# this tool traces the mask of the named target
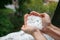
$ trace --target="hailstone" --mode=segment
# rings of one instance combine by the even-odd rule
[[[28,25],[32,27],[38,28],[38,29],[42,30],[43,26],[42,25],[42,18],[38,16],[30,15],[32,16],[28,16],[27,19],[27,25]]]

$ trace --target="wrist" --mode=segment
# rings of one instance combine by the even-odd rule
[[[33,34],[32,36],[37,40],[46,40],[46,39],[43,35],[43,34],[40,30],[36,30]]]
[[[40,31],[41,30],[36,29],[38,30],[36,30],[33,32],[32,33],[33,36],[37,35]]]

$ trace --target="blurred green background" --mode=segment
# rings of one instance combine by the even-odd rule
[[[31,10],[31,11],[36,11],[40,13],[44,13],[44,12],[48,13],[50,15],[51,19],[54,13],[55,10],[58,3],[58,2],[54,2],[54,1],[48,1],[48,2],[45,2],[44,0],[18,0],[17,2],[16,0],[0,0],[0,36],[4,36],[4,35],[7,35],[8,33],[16,32],[16,31],[19,31],[21,27],[24,24],[24,20],[23,20],[24,18],[23,17],[24,17],[24,14],[28,13]],[[5,5],[12,4],[15,5],[15,9],[13,10],[11,8],[6,8]],[[16,7],[16,5],[18,5],[18,7]],[[16,10],[14,11],[14,10]]]

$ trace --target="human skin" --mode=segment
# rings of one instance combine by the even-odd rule
[[[27,14],[24,16],[24,27],[22,27],[22,30],[34,36],[33,36],[36,40],[40,40],[41,39],[41,40],[43,39],[43,40],[46,40],[46,38],[43,36],[43,33],[45,33],[51,36],[51,37],[53,37],[55,40],[60,40],[60,28],[58,28],[51,23],[51,20],[48,14],[45,13],[39,14],[38,12],[33,11],[30,13],[30,15],[40,16],[42,18],[42,22],[44,27],[43,30],[40,30],[40,31],[35,31],[38,30],[38,29],[35,28],[31,28],[31,27],[27,26],[26,21],[28,20],[26,19],[29,16],[29,14]],[[38,35],[42,35],[42,36],[38,36]],[[27,30],[29,30],[27,31]],[[43,38],[41,39],[41,38]]]

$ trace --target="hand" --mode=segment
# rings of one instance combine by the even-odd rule
[[[44,13],[39,14],[38,12],[33,11],[29,14],[25,14],[24,17],[24,25],[27,25],[26,20],[27,22],[27,17],[31,15],[33,15],[38,16],[42,18],[42,22],[43,26],[44,27],[42,31],[44,32],[49,25],[51,24],[51,20],[48,14]],[[34,27],[34,29],[35,29],[35,28]]]
[[[35,34],[35,37],[37,39],[37,35],[36,34],[39,33],[40,35],[43,32],[58,40],[60,40],[59,36],[60,37],[59,31],[58,31],[58,28],[51,24],[51,20],[48,14],[45,13],[40,14],[38,12],[32,11],[29,15],[27,14],[25,15],[25,17],[24,17],[25,20],[24,20],[24,25],[26,25],[27,24],[26,21],[27,21],[27,18],[29,15],[35,15],[35,16],[38,16],[42,18],[42,22],[44,27],[45,27],[40,31],[40,34],[39,31],[37,31],[39,29],[33,28],[29,26],[25,26],[25,28],[22,27],[22,30],[26,31],[26,32],[31,34],[31,33],[34,33]],[[41,31],[43,31],[41,32]],[[42,35],[42,36],[44,36]],[[41,38],[41,37],[40,37]],[[42,37],[43,38],[43,37]],[[40,39],[39,40],[40,40]]]
[[[49,26],[51,24],[51,20],[49,15],[46,13],[40,13],[33,11],[29,14],[32,15],[38,16],[42,18],[43,26]]]
[[[29,14],[32,15],[38,16],[42,18],[42,22],[43,26],[44,27],[42,31],[45,31],[48,26],[50,26],[51,22],[51,20],[48,14],[47,13],[43,13],[39,14],[38,12],[33,11]]]
[[[27,26],[26,20],[27,22],[27,16],[28,18],[29,14],[25,14],[24,17],[24,24],[21,29],[25,32],[30,34],[34,33],[37,29],[37,28],[32,27],[28,25]]]
[[[37,31],[37,29],[27,25],[23,25],[21,29],[25,32],[32,35],[33,33]]]
[[[29,26],[23,25],[21,29],[25,32],[32,35],[35,39],[36,40],[46,40],[46,39],[41,31],[37,29],[33,28]]]

